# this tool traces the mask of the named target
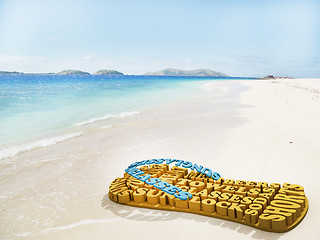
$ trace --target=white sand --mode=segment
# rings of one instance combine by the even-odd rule
[[[104,121],[77,129],[83,132],[81,136],[56,145],[27,152],[13,158],[6,159],[1,162],[1,175],[0,202],[1,210],[0,233],[3,239],[135,239],[188,239],[195,238],[232,239],[316,239],[320,231],[319,219],[320,211],[318,201],[320,197],[317,178],[320,167],[320,79],[297,79],[295,80],[263,81],[230,81],[212,82],[208,84],[202,94],[198,94],[186,100],[173,103],[118,122]],[[113,203],[106,196],[110,182],[115,178],[122,175],[125,168],[131,163],[139,160],[162,157],[167,158],[178,158],[207,166],[218,172],[225,178],[285,183],[296,183],[304,186],[311,207],[302,223],[293,230],[283,234],[265,232],[250,227],[227,221],[189,214],[134,208]]]

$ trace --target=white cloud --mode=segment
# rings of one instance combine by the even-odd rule
[[[15,55],[0,55],[0,65],[1,69],[0,70],[15,71],[19,71],[34,72],[33,69],[37,66],[41,65],[43,62],[47,61],[47,58],[35,56]]]

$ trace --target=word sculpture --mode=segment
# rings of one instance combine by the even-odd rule
[[[109,198],[115,202],[132,206],[192,213],[228,220],[244,224],[267,231],[274,232],[285,232],[292,229],[302,221],[308,210],[308,200],[301,185],[285,183],[282,186],[278,183],[271,183],[251,181],[235,180],[221,178],[220,174],[202,166],[181,160],[171,159],[151,159],[131,164],[125,171],[124,176],[115,179],[109,188]],[[175,166],[169,167],[170,163],[175,163]]]

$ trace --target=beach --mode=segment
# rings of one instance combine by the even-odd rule
[[[320,213],[318,201],[320,189],[316,180],[320,165],[320,79],[275,79],[273,80],[239,80],[209,81],[201,84],[202,89],[187,97],[183,97],[148,108],[138,113],[115,119],[109,118],[78,126],[68,140],[43,147],[39,147],[1,160],[1,183],[0,192],[1,220],[0,235],[2,239],[128,239],[172,239],[206,237],[224,239],[315,239],[319,232],[320,225],[317,217]],[[232,222],[191,214],[135,208],[114,203],[107,196],[109,184],[117,177],[121,177],[128,166],[133,162],[154,158],[176,158],[207,166],[227,179],[285,183],[295,183],[304,187],[309,201],[309,210],[304,220],[294,229],[286,233],[270,233]]]

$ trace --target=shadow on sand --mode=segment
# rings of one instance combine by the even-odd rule
[[[207,222],[212,225],[218,226],[236,231],[241,234],[251,235],[252,239],[261,239],[276,240],[286,233],[273,233],[264,231],[247,226],[241,224],[223,220],[194,214],[187,213],[166,211],[162,210],[158,210],[142,208],[137,208],[120,204],[114,202],[109,199],[108,195],[105,195],[101,201],[102,207],[116,215],[124,219],[139,221],[171,221],[180,218],[193,220],[197,222]]]

